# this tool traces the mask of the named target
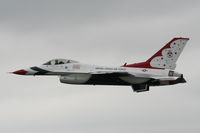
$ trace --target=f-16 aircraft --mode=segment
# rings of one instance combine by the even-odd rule
[[[176,67],[176,63],[187,42],[190,38],[174,38],[147,60],[144,62],[129,64],[125,63],[124,65],[116,67],[111,67],[94,65],[84,64],[77,61],[72,60],[68,59],[53,59],[39,66],[36,66],[12,72],[12,73],[20,75],[44,75],[48,76],[50,75],[59,76],[60,82],[69,84],[96,85],[114,85],[131,86],[134,92],[140,92],[149,91],[150,86],[157,86],[172,85],[180,83],[186,83],[186,81],[181,73],[174,71]]]

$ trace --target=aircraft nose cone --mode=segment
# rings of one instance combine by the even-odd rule
[[[15,74],[22,75],[26,75],[27,73],[27,71],[23,69],[19,70],[12,72]]]

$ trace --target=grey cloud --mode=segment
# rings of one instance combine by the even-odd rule
[[[152,1],[121,1],[105,0],[101,1],[93,0],[87,0],[81,1],[77,0],[73,1],[69,1],[59,0],[55,2],[54,0],[42,0],[38,1],[26,0],[21,0],[15,1],[10,0],[6,1],[1,1],[0,8],[0,20],[4,23],[10,23],[15,26],[20,26],[23,30],[23,25],[29,27],[33,26],[36,29],[38,25],[41,28],[47,25],[51,25],[50,26],[62,23],[62,24],[66,24],[71,25],[75,24],[79,26],[82,24],[87,24],[94,21],[99,21],[101,22],[107,19],[131,18],[135,18],[135,22],[142,18],[148,20],[157,16],[170,15],[176,14],[177,15],[182,12],[184,13],[189,8],[198,8],[199,1],[188,2],[182,2],[181,0],[173,1],[160,1],[156,0]]]
[[[94,1],[84,0],[63,1],[43,0],[38,1],[26,0],[18,0],[16,1],[9,0],[0,2],[0,60],[1,58],[0,77],[1,84],[0,91],[0,131],[7,133],[47,132],[52,133],[59,133],[70,132],[74,133],[87,132],[140,132],[144,133],[148,132],[181,132],[186,133],[190,132],[199,133],[200,118],[198,114],[200,110],[199,72],[200,63],[198,61],[200,47],[199,46],[199,34],[200,30],[198,26],[200,22],[199,7],[199,1],[183,1],[179,0],[171,1],[143,1],[139,0],[129,1]],[[131,87],[91,86],[76,86],[59,83],[58,77],[25,77],[7,74],[6,72],[41,64],[53,58],[71,58],[86,63],[105,65],[121,65],[125,62],[131,63],[145,60],[154,53],[174,36],[190,37],[191,39],[182,54],[178,62],[177,71],[183,72],[188,82],[188,83],[175,86],[157,87],[152,87],[150,92],[137,94],[132,92]]]

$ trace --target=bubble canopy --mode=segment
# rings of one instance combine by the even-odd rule
[[[78,63],[78,61],[71,60],[65,59],[53,59],[43,64],[44,65],[59,65],[71,63]]]

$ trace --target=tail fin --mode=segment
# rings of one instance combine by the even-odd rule
[[[132,64],[124,65],[124,67],[131,67],[146,68],[163,69],[169,69],[174,70],[176,67],[176,63],[187,42],[190,39],[188,38],[174,38],[163,47],[156,53],[150,58],[145,62],[138,63]]]

